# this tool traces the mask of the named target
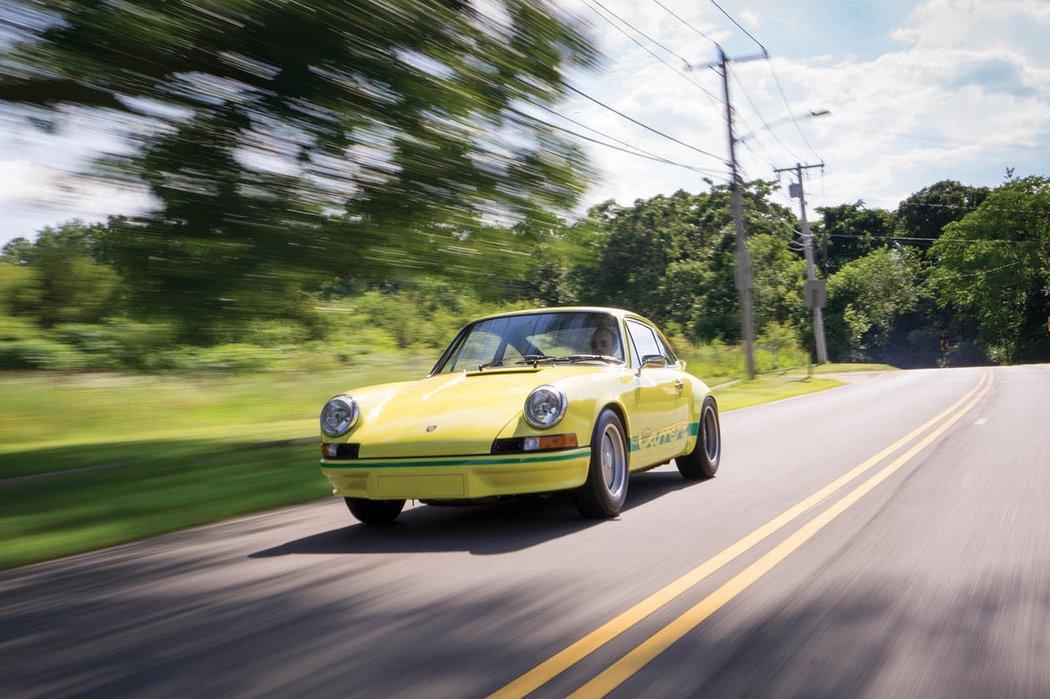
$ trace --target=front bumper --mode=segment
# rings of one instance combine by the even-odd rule
[[[321,460],[321,470],[333,485],[333,495],[373,499],[417,499],[421,500],[468,499],[502,495],[538,493],[576,488],[585,482],[590,461],[590,447],[540,453],[487,455],[458,457],[392,459]]]

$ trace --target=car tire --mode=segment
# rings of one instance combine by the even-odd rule
[[[372,500],[361,498],[346,497],[344,499],[349,510],[358,520],[367,525],[383,525],[391,523],[400,515],[406,500]]]
[[[589,518],[611,518],[619,513],[626,499],[628,480],[628,454],[624,426],[614,410],[606,409],[599,416],[592,435],[590,460],[587,478],[584,485],[572,492],[574,503],[582,515]]]
[[[712,396],[707,396],[704,400],[701,411],[697,439],[694,449],[688,454],[675,458],[677,467],[682,476],[689,480],[706,480],[715,476],[719,466],[721,451],[721,439],[719,418],[716,401]]]

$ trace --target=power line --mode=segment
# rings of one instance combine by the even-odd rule
[[[918,207],[941,208],[968,211],[973,212],[983,206],[987,207],[990,211],[1001,212],[1050,215],[1050,210],[1046,209],[1027,209],[1009,208],[984,202],[976,205],[966,205],[944,204],[929,202],[911,202],[904,200],[897,203],[898,210],[902,207]],[[859,200],[863,206],[868,203],[864,200]],[[879,209],[885,211],[891,211],[891,209]],[[833,207],[823,207],[826,208],[835,208]]]
[[[662,132],[627,115],[597,99],[570,85],[566,85],[567,89],[635,124],[643,128],[664,138],[702,154],[706,156],[714,158],[724,163],[725,161],[722,157],[705,150],[701,149]]]
[[[969,239],[921,237],[897,236],[891,235],[887,236],[871,235],[839,234],[823,232],[821,235],[830,237],[863,240],[883,240],[906,241],[934,242],[936,241],[958,243],[998,243],[1021,244],[1038,244],[1042,241],[1034,240],[983,239]]]
[[[771,127],[765,120],[738,78],[734,73],[733,77],[739,87],[744,94],[753,111],[765,127],[782,147],[797,160],[799,159],[772,131]],[[700,36],[709,41],[716,47],[722,50],[722,46],[711,37],[680,16],[658,0],[652,0],[661,8],[685,26]],[[753,155],[767,164],[771,167],[775,167],[769,154],[762,149],[766,156],[759,155],[744,139],[738,141]],[[707,66],[714,72],[719,72],[711,65]],[[762,48],[765,54],[765,47],[755,40]],[[720,6],[721,11],[726,14]],[[735,24],[740,25],[733,20]],[[747,32],[741,27],[743,31]]]
[[[584,0],[585,5],[612,27],[616,29],[645,51],[704,93],[712,100],[717,103],[723,102],[717,96],[670,64],[609,19],[596,9],[588,1]],[[689,62],[679,55],[659,42],[653,39],[613,12],[596,0],[592,0],[597,5],[621,22],[642,36],[685,63],[688,68]]]
[[[593,143],[638,157],[674,166],[690,170],[699,174],[708,175],[719,176],[723,174],[718,172],[704,169],[677,162],[655,155],[649,153],[645,151],[635,150],[618,146],[598,140],[562,127],[544,122],[547,126],[573,135]]]
[[[642,158],[690,170],[699,174],[719,176],[724,173],[693,166],[671,160],[632,145],[558,113],[545,107],[549,111],[555,115],[623,145],[624,147],[613,145],[555,124],[550,123],[515,109],[510,110],[529,120],[602,146]]]
[[[989,274],[1014,266],[1025,263],[1025,260],[1018,260],[995,268],[968,273],[957,274],[953,275],[938,275],[934,278],[937,280],[949,280],[982,276],[986,276]]]
[[[765,57],[775,84],[780,95],[796,129],[805,145],[815,157],[823,161],[821,157],[812,146],[806,137],[792,111],[781,83],[774,68],[767,49],[762,43],[714,0],[711,0],[712,4],[761,49]]]
[[[771,167],[773,167],[773,163],[768,157],[768,153],[766,153],[766,157],[764,157],[758,153],[746,142],[741,141],[740,144],[744,146],[747,150],[759,160],[760,160]]]
[[[765,131],[768,131],[773,138],[794,160],[799,161],[803,160],[784,144],[771,128],[762,115],[739,79],[734,72],[732,76],[740,90],[744,95],[747,102],[756,116],[763,125]]]
[[[775,166],[769,153],[763,146],[760,146],[763,155],[761,155],[753,149],[746,139],[741,139],[737,138],[737,143],[741,145],[759,160],[774,168]],[[741,123],[747,125],[740,114],[736,116]],[[755,145],[759,145],[757,141]]]
[[[778,77],[773,67],[772,61],[767,54],[766,61],[769,68],[775,84],[787,111],[796,129],[805,145],[815,157],[823,162],[823,159],[814,149],[804,134],[799,124],[799,119],[795,117],[791,110],[788,100]]]
[[[632,29],[638,34],[680,60],[688,67],[689,61],[674,51],[655,39],[654,39],[611,10],[605,5],[598,0],[590,0],[604,11]]]
[[[691,29],[697,34],[711,42],[717,48],[721,49],[721,44],[710,37],[682,18],[677,16],[671,8],[658,0],[652,0],[658,5],[663,8],[669,15]],[[715,66],[710,66],[713,71]]]
[[[621,145],[652,157],[665,160],[664,158],[632,144],[610,135],[572,118],[562,114],[551,108],[541,104],[538,104],[541,108],[559,118],[581,127],[591,132],[599,135]],[[717,175],[722,173],[712,170],[705,171]],[[550,125],[547,121],[542,123]],[[696,168],[699,170],[705,170],[702,168]]]
[[[734,18],[720,6],[716,0],[711,0],[712,4],[735,25],[754,42],[756,43],[763,52],[768,58],[768,52],[765,46],[760,42],[749,32]]]

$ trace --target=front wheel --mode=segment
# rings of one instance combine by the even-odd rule
[[[600,414],[592,435],[590,462],[585,484],[571,493],[574,501],[582,516],[593,518],[609,518],[619,513],[626,499],[628,476],[626,438],[622,422],[614,411],[607,409]]]
[[[380,525],[392,523],[401,512],[406,500],[372,500],[361,498],[346,497],[344,499],[349,510],[354,516],[363,523],[370,525]]]
[[[719,467],[721,448],[720,426],[716,402],[712,396],[706,396],[701,411],[697,440],[693,451],[688,454],[675,459],[678,469],[683,477],[690,480],[702,480],[714,477]]]

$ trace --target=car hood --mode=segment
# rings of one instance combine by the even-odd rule
[[[413,382],[384,385],[352,392],[360,407],[361,415],[357,426],[348,436],[348,441],[360,443],[360,458],[378,458],[490,454],[493,441],[512,422],[514,427],[521,420],[525,398],[536,387],[563,377],[567,373],[593,372],[594,367],[579,367],[570,372],[562,368],[539,368],[525,367],[519,369],[443,374]]]

